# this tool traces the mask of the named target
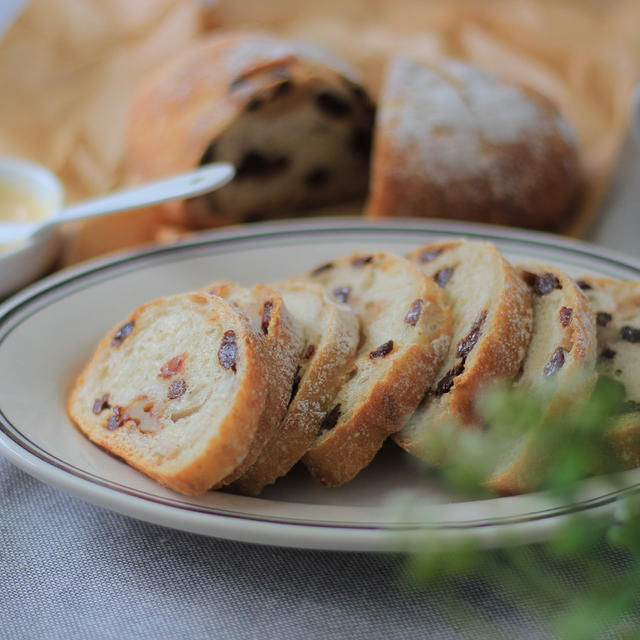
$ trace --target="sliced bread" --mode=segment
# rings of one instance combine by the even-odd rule
[[[474,406],[477,392],[499,378],[512,379],[518,372],[528,346],[532,328],[531,296],[525,284],[492,244],[464,240],[428,244],[413,251],[407,256],[445,292],[451,305],[453,317],[453,331],[451,345],[432,385],[427,390],[418,409],[404,428],[394,435],[395,442],[409,452],[433,464],[441,464],[444,460],[439,460],[440,448],[431,446],[441,426],[453,424],[458,428],[472,428],[480,423]]]
[[[238,479],[253,465],[266,443],[275,435],[285,414],[293,385],[295,374],[303,348],[303,337],[300,325],[288,310],[281,295],[268,286],[258,285],[248,288],[228,281],[217,281],[203,289],[210,294],[222,297],[246,315],[250,322],[265,336],[268,391],[265,409],[262,415],[250,449],[242,463],[220,482],[218,486],[227,485]]]
[[[418,267],[407,260],[385,252],[355,254],[334,260],[317,268],[307,276],[310,280],[321,284],[338,300],[349,305],[359,318],[361,335],[354,368],[334,399],[320,426],[320,432],[303,460],[313,475],[326,486],[338,486],[350,480],[371,461],[387,437],[402,428],[433,381],[449,348],[451,325],[449,308],[442,290],[431,279],[425,278]]]
[[[596,330],[594,318],[587,300],[575,282],[561,269],[547,265],[525,263],[517,266],[518,272],[531,290],[533,303],[533,331],[529,348],[516,384],[521,388],[539,394],[545,394],[548,404],[545,411],[551,413],[590,397],[596,381]],[[506,438],[500,443],[501,458],[486,482],[486,486],[502,494],[514,494],[532,491],[538,486],[555,458],[547,434],[533,429],[510,444]]]
[[[190,293],[156,300],[140,307],[102,339],[93,357],[77,380],[68,401],[68,413],[83,433],[96,443],[169,488],[187,495],[195,495],[204,492],[230,474],[247,456],[260,422],[267,395],[264,336],[227,302],[219,297]]]
[[[290,281],[270,285],[283,297],[286,306],[302,328],[304,339],[304,346],[301,359],[297,369],[286,415],[275,434],[269,439],[255,462],[246,473],[230,486],[232,490],[249,495],[258,495],[263,487],[274,482],[289,471],[313,443],[330,403],[352,368],[359,338],[359,325],[357,317],[349,307],[330,299],[321,285],[300,281]]]
[[[625,394],[625,402],[622,409],[623,413],[605,433],[606,440],[613,450],[617,464],[625,468],[640,467],[640,376],[637,370],[640,362],[640,282],[584,276],[577,281],[589,301],[594,314],[597,327],[598,359],[597,369],[600,374],[612,378],[624,386]]]

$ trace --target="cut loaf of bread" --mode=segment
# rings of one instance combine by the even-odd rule
[[[219,486],[228,485],[243,475],[254,463],[265,445],[276,433],[286,411],[303,346],[303,337],[300,325],[288,310],[281,295],[268,286],[258,285],[248,288],[226,281],[218,281],[207,286],[204,290],[210,294],[224,298],[243,313],[265,337],[268,386],[266,405],[249,452],[243,461],[232,472],[220,482]]]
[[[562,269],[537,263],[524,263],[517,266],[518,272],[531,290],[533,303],[533,334],[516,386],[547,398],[546,413],[552,413],[589,398],[596,381],[596,336],[595,321],[587,300],[575,282]],[[488,487],[502,494],[516,494],[532,491],[539,486],[554,459],[554,451],[550,449],[550,441],[546,434],[533,428],[530,432],[523,434],[512,443],[506,441],[497,444],[496,451],[502,450],[501,458],[486,482]]]
[[[625,392],[625,402],[622,408],[623,413],[605,433],[606,440],[613,450],[617,464],[625,468],[640,467],[640,282],[583,276],[577,281],[589,301],[594,314],[597,327],[598,359],[597,369],[600,374],[609,377],[623,385]]]
[[[406,216],[449,218],[549,229],[567,227],[577,212],[584,183],[575,138],[568,122],[546,98],[534,91],[500,79],[478,68],[451,59],[427,66],[403,57],[390,62],[381,96],[376,121],[370,197],[367,213],[373,217]]]
[[[525,284],[492,244],[464,240],[428,244],[411,252],[408,257],[418,265],[424,273],[444,290],[451,305],[453,316],[453,331],[451,345],[432,385],[424,396],[418,409],[404,428],[394,436],[395,443],[431,464],[440,465],[441,448],[432,446],[442,425],[452,425],[456,428],[470,428],[480,424],[474,405],[478,392],[498,379],[512,379],[518,372],[530,340],[532,323],[531,296]]]
[[[451,332],[449,307],[440,288],[409,261],[385,252],[355,253],[320,266],[309,274],[308,278],[323,285],[336,299],[349,305],[359,318],[361,335],[354,369],[331,403],[331,408],[324,417],[319,435],[303,458],[304,463],[318,480],[328,486],[338,486],[350,480],[371,461],[387,437],[402,428],[431,384],[448,349]]]
[[[304,343],[301,359],[297,369],[286,415],[275,434],[269,439],[255,462],[246,473],[230,486],[231,490],[250,495],[258,495],[263,488],[286,474],[311,446],[332,400],[352,368],[359,337],[359,325],[357,317],[349,307],[329,299],[321,285],[300,281],[289,281],[270,285],[283,297],[286,306],[302,328]]]
[[[83,433],[96,443],[169,488],[190,496],[205,492],[239,466],[247,456],[265,406],[267,396],[264,337],[225,300],[200,293],[190,293],[156,300],[140,307],[102,339],[93,357],[77,380],[68,401],[68,413]]]
[[[236,168],[235,180],[205,197],[163,205],[171,219],[199,226],[212,226],[289,215],[293,211],[366,197],[370,149],[375,107],[358,80],[357,73],[335,55],[309,44],[279,40],[267,34],[247,31],[216,34],[199,43],[162,67],[140,88],[132,106],[128,131],[128,159],[133,172],[143,179],[154,179],[216,161],[230,161]]]

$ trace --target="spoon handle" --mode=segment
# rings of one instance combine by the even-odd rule
[[[0,245],[21,240],[31,235],[61,223],[83,219],[148,206],[175,199],[191,198],[211,191],[222,186],[231,180],[235,174],[233,165],[227,163],[213,163],[186,173],[176,175],[137,187],[118,191],[73,205],[55,214],[43,223],[18,224],[14,223],[0,224]]]
[[[86,218],[153,205],[170,200],[194,197],[206,193],[227,183],[233,178],[234,172],[233,165],[226,163],[215,163],[192,171],[156,181],[141,186],[114,192],[108,195],[84,201],[76,205],[68,207],[58,216],[49,223],[64,222]]]

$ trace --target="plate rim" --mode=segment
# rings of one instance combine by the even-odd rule
[[[74,465],[61,461],[59,465],[49,458],[56,458],[31,441],[10,422],[0,407],[0,453],[32,476],[88,501],[148,522],[211,536],[280,546],[321,549],[345,549],[366,551],[403,550],[413,546],[409,539],[399,540],[397,534],[452,534],[464,536],[464,532],[484,530],[483,538],[493,546],[496,538],[509,537],[512,528],[522,524],[547,524],[570,513],[586,512],[610,517],[620,497],[640,488],[640,481],[587,501],[535,513],[528,518],[510,516],[452,525],[435,522],[431,526],[394,524],[325,523],[318,521],[267,518],[249,514],[223,513],[217,508],[201,508],[192,503],[176,504],[179,500],[164,500],[161,495],[145,497],[141,491],[118,484],[82,470],[78,473],[67,470]],[[39,298],[79,280],[88,280],[96,273],[115,269],[127,263],[135,265],[158,256],[191,254],[198,248],[211,248],[226,242],[235,243],[285,235],[323,233],[341,231],[373,231],[420,232],[520,242],[529,247],[539,245],[554,249],[563,249],[640,273],[640,260],[581,241],[548,234],[473,223],[453,223],[427,220],[401,219],[378,221],[351,217],[347,218],[320,218],[257,223],[201,233],[197,237],[185,239],[167,245],[123,251],[59,271],[17,293],[0,305],[0,345],[11,331],[11,319],[24,308],[35,305]],[[176,507],[188,514],[186,523],[176,516]],[[251,532],[237,526],[238,521],[251,523]],[[214,531],[200,520],[204,516],[214,523]],[[140,500],[146,505],[141,510],[129,502]],[[25,440],[44,454],[24,446]],[[544,535],[545,525],[539,528],[538,535]],[[296,536],[293,531],[305,533],[303,537]],[[283,528],[294,528],[284,535]]]

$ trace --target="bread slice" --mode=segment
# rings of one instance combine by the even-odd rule
[[[289,471],[313,443],[330,403],[352,368],[359,339],[359,325],[357,317],[349,307],[329,299],[321,285],[299,281],[290,281],[270,285],[283,297],[286,306],[302,328],[304,339],[304,346],[296,374],[287,412],[283,421],[276,432],[267,443],[251,468],[230,486],[231,490],[250,495],[258,495],[263,487],[274,482]]]
[[[597,330],[598,359],[597,368],[600,375],[607,376],[623,385],[625,392],[625,403],[623,407],[623,413],[605,433],[606,440],[613,450],[616,460],[616,465],[626,468],[640,467],[640,370],[638,371],[640,360],[640,282],[583,276],[577,281],[587,298],[595,315]]]
[[[589,397],[596,382],[596,331],[594,318],[587,300],[575,282],[563,270],[547,265],[532,263],[517,265],[517,270],[532,292],[533,306],[533,334],[516,386],[547,397],[546,412],[552,413]],[[554,460],[553,451],[549,451],[549,442],[544,433],[533,430],[510,443],[500,443],[501,449],[506,451],[495,470],[491,473],[486,483],[488,487],[502,494],[514,494],[532,491],[540,484],[548,467]]]
[[[68,413],[83,433],[93,441],[167,487],[187,495],[195,495],[206,491],[240,465],[249,451],[264,408],[267,395],[264,337],[225,300],[198,292],[159,299],[141,306],[102,339],[93,357],[77,380],[67,403]]]
[[[412,251],[408,257],[419,266],[424,273],[444,290],[452,307],[453,327],[451,346],[436,376],[434,384],[430,386],[418,409],[404,428],[394,435],[395,442],[409,452],[433,464],[441,464],[439,447],[433,447],[432,443],[442,425],[453,424],[461,428],[471,428],[480,424],[474,405],[477,393],[493,381],[502,378],[511,379],[517,374],[527,349],[532,327],[531,297],[525,284],[492,244],[465,240],[431,243]]]
[[[302,353],[303,337],[300,325],[288,310],[281,295],[271,288],[259,284],[247,289],[229,281],[218,281],[204,288],[210,294],[223,297],[245,314],[258,330],[264,334],[266,342],[266,353],[268,384],[268,391],[266,405],[247,456],[217,487],[230,484],[242,476],[254,463],[265,445],[276,433],[287,409],[297,367]]]
[[[207,227],[291,215],[292,211],[354,200],[363,201],[367,191],[370,150],[375,108],[356,72],[337,56],[310,44],[281,40],[264,33],[241,31],[213,34],[164,64],[140,87],[132,103],[127,136],[128,162],[133,174],[146,180],[193,169],[200,164],[227,160],[237,168],[234,181],[204,197],[162,205],[169,218],[195,226]]]
[[[350,480],[371,461],[388,435],[401,429],[434,379],[449,346],[451,329],[449,308],[442,291],[431,279],[425,278],[418,268],[407,260],[385,252],[372,253],[354,253],[321,266],[309,274],[308,278],[323,285],[337,299],[348,304],[359,318],[361,335],[354,369],[336,396],[323,420],[320,433],[302,460],[312,473],[325,486],[338,486]]]

